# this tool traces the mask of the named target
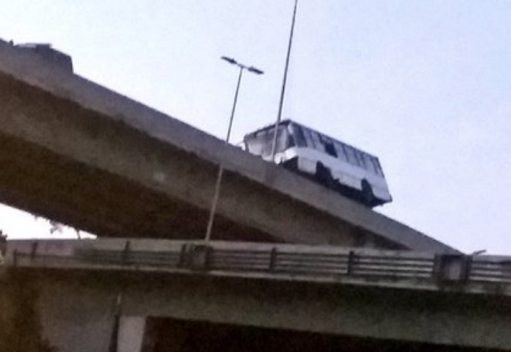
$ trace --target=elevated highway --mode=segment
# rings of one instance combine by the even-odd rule
[[[400,223],[365,208],[308,180],[265,162],[181,122],[51,64],[38,57],[24,54],[8,43],[0,41],[0,202],[14,206],[102,236],[161,238],[203,238],[218,167],[222,164],[226,171],[218,208],[218,216],[213,233],[213,238],[337,245],[398,249],[409,249],[433,252],[456,252],[449,247]]]
[[[136,352],[173,350],[178,351],[250,351],[254,350],[305,351],[329,350],[350,351],[511,351],[511,257],[438,255],[408,251],[390,251],[320,246],[219,242],[198,242],[128,239],[77,240],[9,241],[3,268],[10,274],[21,278],[22,287],[34,287],[43,337],[61,352],[102,351]]]

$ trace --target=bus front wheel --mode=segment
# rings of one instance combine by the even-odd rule
[[[362,200],[365,206],[372,207],[374,203],[375,199],[375,197],[371,186],[368,181],[364,179],[361,184],[362,192]]]

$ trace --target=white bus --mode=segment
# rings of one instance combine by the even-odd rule
[[[374,207],[392,201],[384,175],[378,158],[351,146],[290,120],[284,120],[279,125],[275,157],[273,161],[271,155],[275,124],[269,125],[244,136],[244,148],[250,153],[261,157],[267,161],[272,161],[309,178],[352,199],[369,207]]]

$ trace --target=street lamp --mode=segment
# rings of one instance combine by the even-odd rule
[[[234,59],[226,56],[222,56],[221,59],[239,68],[239,72],[236,90],[235,92],[232,110],[231,112],[227,134],[225,140],[225,145],[229,144],[230,137],[237,104],[238,96],[240,87],[244,69],[245,70],[258,75],[261,75],[265,72],[252,66],[247,66],[238,62]],[[217,176],[215,187],[214,195],[210,211],[206,233],[205,237],[205,241],[208,242],[211,238],[212,230],[217,206],[219,197],[220,191],[224,168],[222,164],[220,164]]]
[[[229,63],[238,67],[239,69],[239,73],[236,91],[235,92],[234,100],[231,114],[229,124],[227,135],[225,140],[225,144],[228,144],[230,137],[235,111],[237,104],[238,95],[243,74],[243,72],[245,69],[250,72],[254,73],[261,76],[264,72],[252,66],[249,67],[238,62],[235,59],[223,56],[222,55],[221,59]]]

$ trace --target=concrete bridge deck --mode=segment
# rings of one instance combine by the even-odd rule
[[[205,232],[208,209],[211,203],[217,167],[221,164],[226,170],[213,237],[220,239],[241,239],[256,241],[271,241],[420,250],[434,252],[456,252],[451,248],[406,226],[365,208],[324,188],[274,165],[269,164],[196,129],[67,71],[51,65],[36,56],[23,55],[10,44],[0,41],[0,146],[0,201],[102,236],[168,238],[202,238]]]
[[[206,245],[202,242],[103,239],[76,241],[10,241],[3,267],[23,276],[23,282],[36,286],[44,334],[61,352],[107,351],[112,339],[115,319],[120,318],[119,351],[142,351],[138,349],[122,349],[143,341],[151,324],[164,325],[162,334],[179,346],[176,333],[185,324],[222,324],[269,331],[304,334],[310,337],[312,345],[317,347],[328,336],[351,340],[341,350],[387,351],[398,350],[433,351],[474,349],[511,351],[511,262],[509,257],[437,255],[407,251],[392,251],[272,244],[212,242]],[[202,331],[194,333],[191,339],[199,341]],[[301,350],[296,346],[288,350]]]

